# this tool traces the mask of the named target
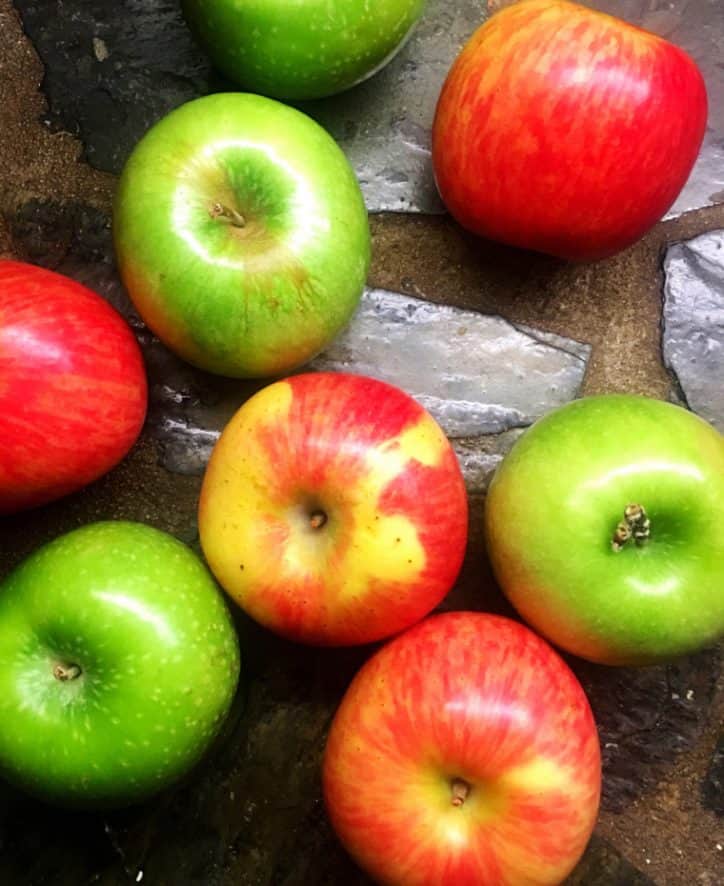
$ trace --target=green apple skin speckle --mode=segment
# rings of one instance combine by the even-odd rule
[[[386,64],[402,46],[424,10],[426,0],[183,0],[183,10],[190,27],[216,66],[234,82],[251,91],[286,100],[314,99],[338,93],[369,77]]]
[[[94,523],[60,537],[32,554],[0,586],[0,775],[46,801],[69,806],[119,806],[138,801],[176,781],[196,763],[218,733],[228,713],[238,683],[240,664],[238,642],[226,605],[209,572],[193,552],[171,536],[145,525],[126,522]]]

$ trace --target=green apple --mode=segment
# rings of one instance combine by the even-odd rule
[[[188,771],[218,734],[230,707],[240,671],[237,637],[221,594],[200,559],[181,542],[151,527],[127,522],[93,523],[60,537],[32,554],[0,586],[0,773],[10,781],[44,799],[62,805],[115,806],[137,801],[163,788]]]
[[[642,397],[609,394],[575,401],[548,415],[523,434],[497,470],[487,497],[485,520],[488,551],[498,582],[517,610],[534,628],[559,646],[581,657],[607,664],[644,664],[668,660],[715,642],[724,632],[724,438],[708,423],[678,406]]]
[[[132,152],[121,177],[114,207],[114,239],[120,274],[135,305],[147,325],[172,350],[191,363],[211,372],[236,377],[279,376],[311,359],[343,328],[356,308],[364,286],[370,259],[370,238],[367,214],[358,183],[344,154],[325,130],[301,112],[260,96],[226,92],[187,103],[166,116],[149,131]]]
[[[233,81],[251,91],[287,100],[318,98],[343,91],[369,77],[385,65],[401,47],[419,19],[425,6],[425,0],[235,0],[181,0],[184,14],[192,30],[216,66]]]

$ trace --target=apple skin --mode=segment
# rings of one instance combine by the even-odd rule
[[[467,537],[467,498],[457,458],[440,427],[418,403],[400,389],[370,378],[342,373],[311,373],[292,377],[264,388],[244,404],[224,430],[212,454],[203,482],[199,508],[200,539],[208,564],[223,587],[253,619],[289,639],[316,645],[351,645],[376,641],[406,628],[431,611],[453,586],[463,559]],[[315,515],[325,521],[314,527]]]
[[[323,760],[323,787],[326,806],[335,831],[354,859],[379,883],[412,886],[453,883],[492,886],[543,886],[560,883],[581,857],[596,821],[600,791],[600,752],[596,728],[586,696],[572,672],[545,642],[517,622],[498,616],[472,612],[455,612],[431,617],[390,642],[362,667],[347,691],[333,721]],[[455,786],[461,783],[470,790],[460,805],[453,805]]]
[[[591,661],[614,665],[636,665],[667,661],[714,643],[724,632],[724,438],[706,422],[682,408],[661,401],[630,395],[603,395],[572,402],[539,421],[522,435],[498,468],[486,499],[485,520],[488,554],[500,586],[524,619],[556,645]],[[650,540],[639,547],[632,541],[614,552],[611,540],[628,504],[642,504],[650,520]]]
[[[366,0],[255,0],[240,3],[235,0],[182,0],[184,15],[197,39],[219,69],[232,80],[249,91],[287,100],[314,99],[341,92],[366,79],[383,67],[403,45],[423,12],[426,0],[386,0],[380,3],[370,3]]]
[[[116,311],[97,294],[65,276],[22,262],[4,260],[0,262],[0,469],[0,515],[38,506],[80,489],[113,468],[134,444],[143,426],[147,403],[147,383],[141,352],[130,328]]]
[[[236,635],[223,597],[199,558],[181,542],[151,527],[129,522],[103,522],[88,525],[58,538],[29,557],[0,586],[0,774],[28,792],[58,805],[107,807],[128,805],[166,787],[193,767],[220,730],[231,703],[238,680],[239,654]],[[53,673],[57,664],[81,668],[75,679],[59,680]]]
[[[439,98],[433,130],[433,162],[438,189],[450,212],[462,226],[484,237],[571,260],[592,260],[610,256],[636,242],[665,214],[685,184],[701,146],[707,119],[707,100],[704,80],[692,59],[673,44],[608,15],[562,0],[524,0],[497,13],[475,33],[454,63]]]
[[[338,333],[354,313],[364,286],[370,259],[370,236],[366,210],[357,180],[343,153],[326,131],[303,113],[261,96],[229,93],[208,96],[185,104],[158,122],[136,146],[124,169],[114,204],[114,239],[120,274],[133,302],[147,325],[168,347],[188,362],[216,374],[238,377],[278,376],[310,359]]]

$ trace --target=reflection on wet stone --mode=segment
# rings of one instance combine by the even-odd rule
[[[93,166],[118,173],[134,145],[151,124],[177,105],[211,91],[241,88],[221,80],[190,36],[177,2],[170,0],[120,0],[112,5],[100,0],[63,0],[63,15],[57,14],[56,0],[15,0],[24,25],[46,68],[45,89],[50,105],[49,123],[80,135]],[[394,60],[374,78],[344,94],[316,102],[303,103],[299,106],[320,121],[342,145],[358,174],[370,211],[442,212],[431,172],[430,131],[440,87],[459,49],[502,0],[430,0],[424,15],[409,41]],[[724,199],[724,69],[719,63],[724,54],[724,4],[703,0],[588,0],[588,5],[656,31],[686,49],[703,69],[710,100],[709,126],[702,151],[693,174],[669,216]]]
[[[665,279],[663,321],[663,353],[666,366],[674,372],[689,407],[720,429],[724,430],[724,296],[724,231],[713,231],[686,242],[674,244],[668,249],[664,262]]]

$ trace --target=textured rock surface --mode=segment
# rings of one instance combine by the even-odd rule
[[[81,135],[91,164],[117,173],[135,143],[151,123],[182,102],[216,89],[240,88],[223,83],[189,35],[176,0],[121,0],[112,4],[98,0],[16,0],[26,28],[47,68],[45,87],[52,108],[47,122]],[[430,130],[439,89],[458,50],[501,0],[430,0],[427,11],[406,47],[379,75],[344,95],[301,106],[327,127],[343,147],[356,168],[370,210],[441,211],[430,167]],[[592,0],[588,4],[663,34],[689,51],[704,71],[710,98],[710,126],[696,169],[670,215],[722,200],[724,189],[724,71],[719,63],[724,53],[724,6],[712,0]]]
[[[174,107],[209,91],[213,77],[209,62],[194,42],[182,18],[178,0],[119,0],[113,3],[102,0],[30,0],[16,4],[26,28],[46,67],[44,87],[51,108],[45,122],[53,128],[61,128],[81,137],[89,162],[100,169],[118,172],[138,139],[156,121]]]
[[[689,241],[670,246],[665,257],[663,352],[666,365],[675,373],[689,407],[724,431],[724,231],[713,231]]]
[[[714,752],[702,789],[703,799],[706,805],[718,815],[724,817],[724,734],[719,740]]]
[[[599,726],[604,770],[603,807],[619,814],[633,801],[654,788],[679,754],[695,747],[708,723],[708,713],[716,688],[717,673],[721,667],[721,654],[716,649],[686,658],[673,665],[638,669],[608,669],[572,660],[572,665],[588,694]]]

